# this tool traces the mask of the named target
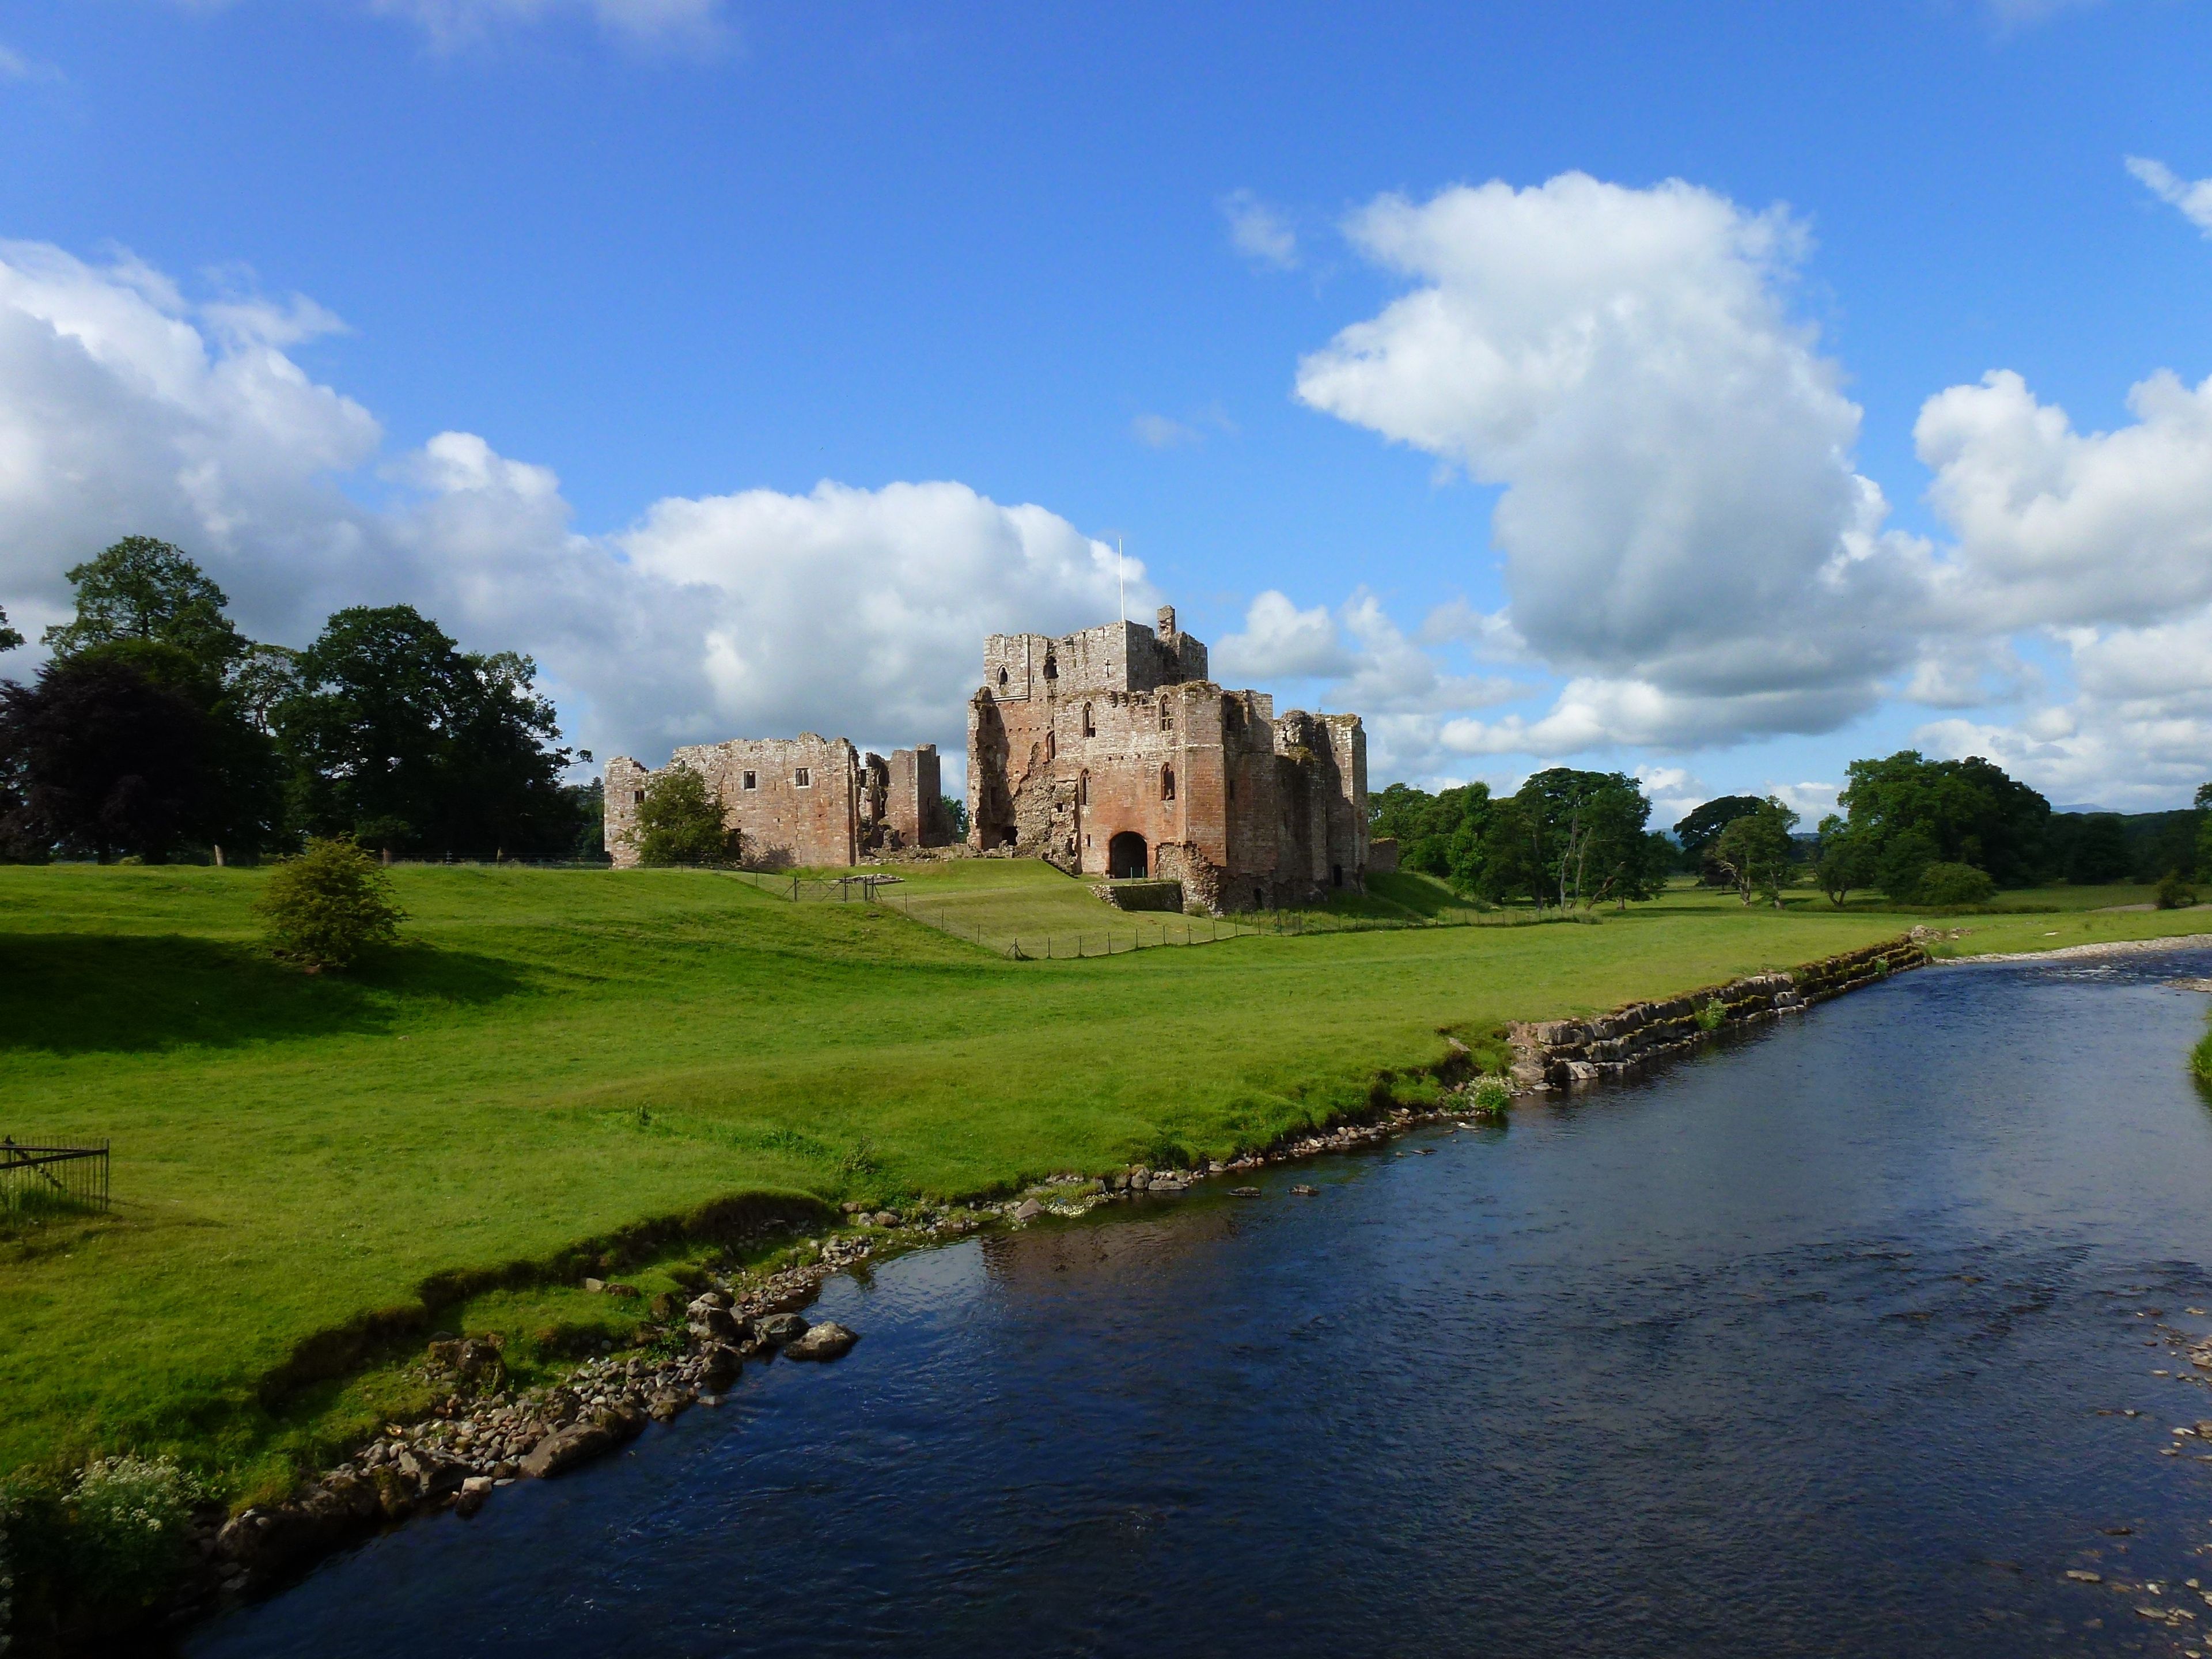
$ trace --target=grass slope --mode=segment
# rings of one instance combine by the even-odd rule
[[[776,1190],[838,1198],[977,1193],[1068,1169],[1097,1170],[1174,1146],[1218,1155],[1359,1103],[1379,1072],[1434,1062],[1447,1030],[1478,1036],[1506,1019],[1582,1012],[1805,960],[1894,933],[1909,918],[1802,901],[1778,913],[1689,891],[1593,926],[1494,926],[1242,940],[1076,962],[1012,962],[866,904],[792,904],[710,872],[404,868],[397,877],[411,945],[349,979],[307,979],[266,959],[249,910],[263,876],[238,869],[0,868],[0,1058],[8,1079],[1,1129],[23,1139],[113,1138],[115,1216],[0,1237],[0,1468],[71,1463],[97,1451],[176,1449],[240,1492],[274,1490],[394,1403],[393,1382],[332,1384],[265,1409],[255,1385],[305,1337],[367,1310],[408,1303],[429,1273],[548,1256],[573,1242],[732,1194]],[[2063,925],[2067,937],[2126,936],[2197,919],[2141,915],[1988,918],[1971,944],[2014,950]],[[1007,907],[1095,901],[1060,877],[997,863],[943,867],[948,900],[983,871],[1015,872]],[[495,1293],[467,1310],[471,1328],[542,1322],[580,1293]],[[1411,910],[1454,908],[1437,884],[1404,877],[1373,901]]]

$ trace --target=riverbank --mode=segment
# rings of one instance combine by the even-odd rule
[[[175,1455],[234,1507],[283,1502],[303,1474],[349,1460],[380,1425],[423,1419],[440,1396],[419,1356],[436,1330],[497,1338],[512,1387],[545,1388],[584,1355],[634,1347],[652,1301],[715,1273],[819,1265],[819,1252],[765,1224],[817,1235],[840,1204],[897,1212],[1015,1194],[1059,1172],[1220,1164],[1346,1119],[1440,1105],[1454,1064],[1503,1066],[1513,1024],[1722,982],[1893,937],[1899,917],[1798,904],[1778,913],[1693,891],[1600,922],[1259,939],[1085,963],[1007,963],[865,906],[789,906],[703,874],[403,871],[416,947],[351,981],[307,981],[273,967],[252,944],[254,872],[50,870],[0,872],[0,1022],[20,1122],[51,1136],[115,1140],[117,1212],[0,1244],[1,1469],[50,1480],[109,1451]],[[583,1288],[617,1272],[641,1292],[628,1298]]]

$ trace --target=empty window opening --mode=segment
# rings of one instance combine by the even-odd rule
[[[998,675],[998,684],[1002,689],[1009,684],[1009,677],[1006,670],[1001,667]]]
[[[1056,732],[1048,730],[1046,735],[1045,750],[1046,757],[1048,761],[1056,758]]]
[[[1149,874],[1148,849],[1143,836],[1132,831],[1123,831],[1113,836],[1109,844],[1109,875],[1114,879],[1132,879],[1144,878]]]
[[[746,791],[757,790],[757,775],[754,771],[747,770],[742,774],[742,788]]]
[[[1163,766],[1161,772],[1161,799],[1164,801],[1173,801],[1176,798],[1176,780],[1172,766]]]
[[[642,805],[646,798],[646,792],[641,789],[634,791],[633,799],[634,805]]]
[[[811,787],[811,773],[809,769],[802,767],[796,769],[795,781],[796,786],[799,787]]]
[[[1042,670],[1043,677],[1048,680],[1056,680],[1057,675],[1056,661],[1053,653],[1048,650]]]
[[[1079,774],[1078,793],[1079,804],[1087,805],[1090,801],[1091,780],[1089,773],[1085,770]]]
[[[1164,700],[1160,706],[1159,714],[1159,726],[1162,730],[1173,730],[1171,710],[1169,704]]]
[[[1338,888],[1344,886],[1343,869],[1340,864],[1335,864],[1331,866],[1332,872],[1332,885]]]
[[[1091,737],[1096,735],[1096,730],[1091,706],[1087,704],[1084,706],[1082,730],[1085,737]]]
[[[1225,781],[1225,796],[1228,800],[1233,802],[1236,798],[1236,785],[1234,778],[1231,777]]]

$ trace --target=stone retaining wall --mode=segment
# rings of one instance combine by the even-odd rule
[[[1592,1019],[1522,1023],[1510,1027],[1509,1037],[1516,1054],[1511,1075],[1516,1091],[1539,1091],[1631,1075],[1668,1055],[1686,1052],[1713,1033],[1778,1018],[1881,979],[1893,972],[1925,966],[1930,959],[1924,947],[1908,935],[1783,971],[1755,975],[1666,1000],[1632,1003]]]

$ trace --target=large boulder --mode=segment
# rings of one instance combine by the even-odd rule
[[[596,1423],[576,1423],[555,1431],[539,1441],[520,1462],[522,1474],[539,1480],[556,1476],[615,1449],[621,1439],[612,1430]]]
[[[762,1341],[780,1347],[796,1340],[806,1333],[809,1323],[798,1314],[788,1312],[779,1312],[761,1317],[754,1322],[754,1333]]]
[[[823,1322],[809,1328],[801,1336],[786,1345],[782,1351],[786,1358],[795,1360],[827,1362],[840,1358],[850,1350],[859,1339],[857,1334],[834,1322]]]

